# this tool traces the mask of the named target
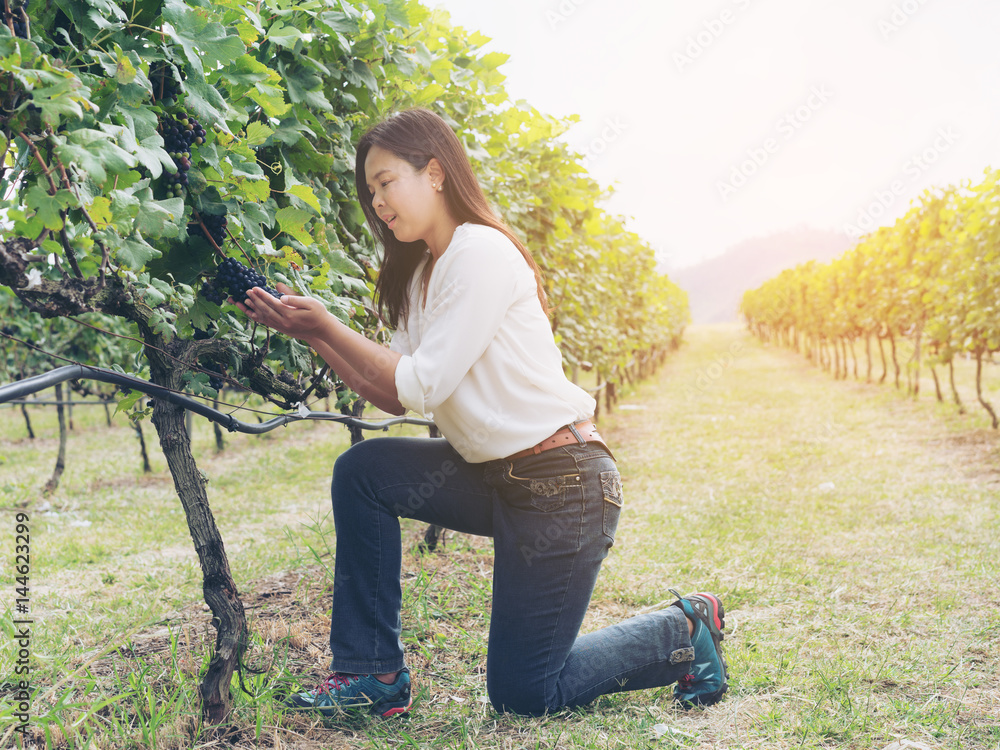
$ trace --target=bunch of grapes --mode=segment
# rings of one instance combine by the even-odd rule
[[[244,265],[234,258],[227,258],[218,267],[215,279],[211,282],[206,282],[202,289],[202,294],[211,302],[221,305],[226,297],[231,296],[235,301],[245,302],[247,298],[247,291],[255,286],[263,289],[278,299],[283,295],[267,285],[267,280],[262,274]]]
[[[28,38],[27,24],[25,20],[28,4],[28,0],[24,0],[18,5],[15,0],[10,0],[10,17],[7,16],[6,3],[0,0],[0,23],[9,28],[13,27],[13,31],[16,37]]]
[[[180,196],[188,183],[188,174],[191,164],[190,160],[191,156],[190,150],[192,146],[204,143],[206,132],[195,117],[183,114],[178,118],[171,116],[161,120],[159,129],[164,141],[164,148],[172,156],[178,171],[172,175],[164,175],[167,182],[168,189],[174,196]]]
[[[216,246],[221,246],[225,240],[226,234],[227,219],[225,215],[202,215],[200,222],[192,224],[189,230],[190,235],[206,237],[203,227],[208,230],[208,234],[214,242]]]

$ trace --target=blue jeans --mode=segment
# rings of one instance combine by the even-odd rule
[[[487,662],[487,690],[496,710],[538,715],[563,707],[583,706],[602,694],[669,685],[690,671],[693,654],[685,615],[676,606],[637,616],[618,624],[578,637],[601,564],[612,545],[622,505],[621,480],[612,457],[599,444],[569,445],[519,459],[468,464],[443,438],[383,438],[364,440],[341,455],[334,466],[332,493],[337,542],[330,645],[333,671],[363,674],[393,673],[405,666],[401,632],[401,543],[399,518],[410,518],[469,534],[493,537],[495,552],[492,611]]]

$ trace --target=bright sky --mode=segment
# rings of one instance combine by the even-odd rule
[[[424,0],[428,6],[448,9],[454,24],[479,31],[495,40],[488,48],[512,55],[503,68],[510,94],[553,116],[579,115],[581,120],[566,136],[570,144],[589,157],[589,171],[601,184],[616,187],[608,207],[655,247],[666,267],[684,267],[719,254],[741,240],[803,225],[844,231],[892,223],[925,188],[979,179],[987,166],[1000,167],[1000,56],[996,51],[1000,4],[995,0],[714,0],[698,3],[660,0]]]

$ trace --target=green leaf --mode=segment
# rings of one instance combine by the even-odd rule
[[[254,121],[249,124],[246,129],[246,137],[245,144],[252,147],[264,144],[275,131],[267,125],[258,121]]]
[[[191,77],[183,84],[186,93],[185,104],[198,118],[202,123],[213,123],[225,132],[230,132],[225,122],[228,106],[226,101],[216,88],[203,79],[196,77]]]
[[[162,174],[165,167],[168,171],[174,168],[173,161],[163,147],[163,139],[155,129],[149,130],[147,118],[148,110],[136,109],[122,114],[127,125],[122,127],[104,123],[100,124],[102,130],[115,137],[122,148],[136,157],[139,164],[148,169],[153,179],[158,179]],[[138,141],[136,137],[143,137],[142,141]],[[133,118],[133,112],[139,115]]]
[[[137,70],[124,52],[120,52],[118,57],[115,78],[120,85],[126,85],[131,83],[137,78]]]
[[[303,37],[303,32],[293,26],[286,26],[282,20],[277,20],[268,31],[267,35],[267,39],[280,46],[291,48],[295,46]]]
[[[331,30],[347,34],[357,34],[359,30],[358,22],[341,11],[331,10],[319,14],[319,20]]]
[[[313,241],[311,236],[305,228],[305,224],[313,219],[313,215],[305,210],[293,207],[286,207],[279,210],[276,215],[276,219],[282,232],[289,234],[296,239],[304,244],[312,244]]]
[[[42,222],[45,228],[56,231],[63,227],[63,221],[60,212],[75,202],[75,197],[69,191],[63,190],[58,191],[55,196],[50,195],[46,190],[39,185],[34,185],[26,194],[26,205],[30,208],[34,208],[37,216]]]
[[[122,241],[117,253],[118,260],[131,270],[136,271],[141,270],[151,259],[161,257],[162,253],[145,242],[141,237],[136,236]]]
[[[322,214],[320,203],[313,190],[307,185],[301,184],[290,187],[287,192],[295,196],[306,203],[311,207],[315,209],[318,214]]]
[[[271,200],[266,203],[245,203],[243,206],[243,214],[248,222],[260,224],[271,228],[274,224],[276,210]]]
[[[283,93],[280,88],[260,83],[256,85],[254,88],[247,92],[247,96],[260,105],[260,106],[268,117],[279,117],[285,114],[292,106],[284,100]]]
[[[238,85],[251,86],[257,83],[269,80],[274,81],[279,80],[277,73],[250,55],[244,54],[225,70],[226,79],[230,82]]]
[[[55,148],[55,152],[64,164],[71,164],[88,176],[97,185],[101,186],[108,180],[108,173],[119,174],[126,172],[137,164],[135,157],[125,151],[110,140],[109,136],[98,130],[82,128],[68,133],[66,140]]]
[[[280,66],[291,103],[302,104],[323,111],[331,111],[333,107],[323,91],[323,78],[315,71],[299,66]]]
[[[141,297],[144,302],[151,307],[155,307],[166,301],[167,297],[157,289],[150,284],[141,290]]]
[[[145,394],[140,391],[132,391],[132,392],[120,399],[117,404],[114,414],[116,415],[120,412],[127,411],[134,407]]]
[[[84,114],[84,107],[85,103],[90,108],[87,98],[90,92],[82,86],[81,82],[74,76],[45,77],[39,76],[40,80],[51,81],[51,85],[33,87],[33,104],[41,109],[41,118],[44,123],[54,127],[58,126],[62,119],[82,119]]]
[[[96,224],[101,225],[106,225],[110,224],[112,220],[111,202],[106,196],[97,196],[90,207],[88,212]]]
[[[238,35],[230,35],[227,29],[218,22],[210,21],[208,16],[187,5],[181,0],[167,0],[163,9],[163,17],[162,32],[181,47],[192,68],[199,73],[216,68],[221,64],[229,63],[246,52],[246,47]]]
[[[180,225],[183,219],[185,207],[184,201],[180,196],[166,200],[160,201],[152,200],[144,201],[136,218],[134,227],[136,232],[142,236],[151,238],[174,237],[179,233]]]
[[[345,69],[345,73],[349,81],[355,85],[362,86],[373,92],[379,91],[379,84],[365,61],[358,59],[354,59],[349,66]]]
[[[329,264],[332,271],[342,275],[347,275],[364,278],[365,274],[364,270],[352,259],[346,253],[340,252],[332,252],[323,257]]]
[[[510,55],[498,52],[491,52],[478,59],[482,67],[488,70],[494,70],[506,62],[510,59]]]

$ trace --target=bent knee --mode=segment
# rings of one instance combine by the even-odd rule
[[[371,462],[378,457],[378,446],[374,445],[375,441],[362,441],[352,446],[338,456],[334,462],[333,479],[334,485],[349,481],[357,477],[363,477],[371,474]]]
[[[544,695],[523,686],[514,686],[508,688],[488,687],[488,693],[490,701],[496,711],[500,713],[511,713],[528,716],[539,717],[551,711],[555,708],[549,705]]]
[[[371,445],[374,441],[362,441],[340,454],[335,460],[331,482],[331,491],[334,507],[338,507],[338,499],[341,503],[365,493],[366,488],[373,476],[372,466],[371,462],[378,457],[373,450],[376,446]]]

